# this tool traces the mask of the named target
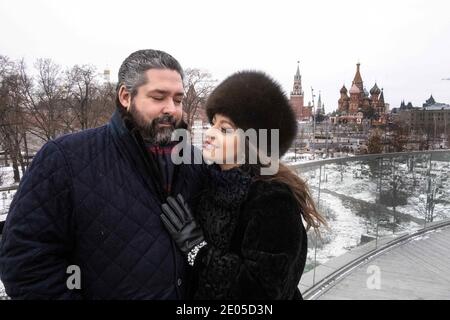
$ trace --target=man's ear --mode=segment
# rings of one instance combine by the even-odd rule
[[[128,110],[131,104],[131,95],[124,85],[121,85],[118,94],[119,101],[124,108]]]

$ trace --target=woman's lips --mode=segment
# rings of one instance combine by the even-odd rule
[[[205,142],[203,145],[203,149],[208,150],[212,150],[216,148],[216,146],[215,146],[209,142]]]

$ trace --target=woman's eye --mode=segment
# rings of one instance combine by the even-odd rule
[[[221,128],[221,132],[225,134],[230,133],[234,132],[233,131],[233,129],[229,128]]]

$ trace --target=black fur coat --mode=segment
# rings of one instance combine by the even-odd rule
[[[302,299],[298,286],[305,264],[307,252],[307,236],[302,222],[300,209],[292,193],[286,184],[278,182],[271,182],[258,179],[248,171],[239,168],[223,171],[214,164],[210,170],[209,186],[200,196],[194,212],[204,231],[208,245],[202,248],[198,254],[194,265],[190,291],[191,299]]]

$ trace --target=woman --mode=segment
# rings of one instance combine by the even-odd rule
[[[239,72],[225,79],[211,94],[206,104],[206,111],[212,126],[206,133],[206,141],[203,148],[203,156],[210,164],[208,186],[200,196],[192,214],[180,195],[175,198],[168,198],[168,203],[163,205],[162,220],[181,250],[187,254],[189,263],[193,266],[193,279],[191,285],[191,294],[196,299],[302,299],[298,286],[305,264],[307,252],[307,235],[302,220],[302,216],[308,226],[317,230],[325,221],[317,211],[306,184],[297,175],[281,164],[276,173],[269,175],[262,174],[263,170],[278,163],[277,153],[271,140],[266,148],[260,134],[257,143],[241,132],[254,128],[259,134],[259,129],[279,129],[279,157],[287,151],[297,133],[296,119],[287,99],[279,85],[262,72]],[[252,162],[252,151],[257,160]],[[273,138],[269,132],[267,136]]]

